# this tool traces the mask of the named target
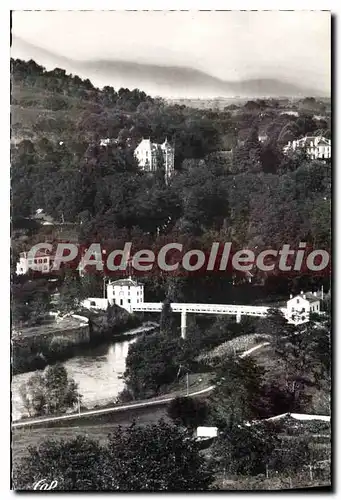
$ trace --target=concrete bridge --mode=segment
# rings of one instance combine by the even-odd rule
[[[187,313],[207,314],[224,315],[231,315],[236,316],[236,321],[240,323],[242,315],[258,317],[265,317],[267,314],[270,308],[265,306],[228,305],[222,304],[210,304],[188,303],[171,303],[170,306],[172,311],[176,313],[181,313],[181,337],[186,338],[186,325]],[[161,312],[164,303],[160,302],[158,303],[145,303],[135,304],[131,307],[133,312]],[[280,310],[286,314],[286,309]]]

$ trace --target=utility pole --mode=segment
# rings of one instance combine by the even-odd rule
[[[187,398],[189,394],[189,375],[187,370],[186,377],[186,388]]]
[[[309,467],[310,479],[310,481],[313,481],[313,477],[312,466],[310,463]]]
[[[77,392],[77,396],[78,408],[78,414],[80,417],[80,396],[79,392]]]

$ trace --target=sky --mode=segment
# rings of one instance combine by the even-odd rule
[[[331,53],[330,14],[325,11],[192,11],[186,12],[148,11],[14,11],[13,16],[12,33],[23,41],[62,56],[77,60],[104,60],[109,59],[172,66],[185,66],[200,70],[219,78],[227,80],[240,80],[248,78],[289,78],[294,83],[312,84],[325,91],[330,91]]]

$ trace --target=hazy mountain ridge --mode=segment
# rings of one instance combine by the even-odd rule
[[[324,96],[325,93],[315,89],[295,85],[289,82],[276,79],[266,78],[251,79],[238,81],[226,81],[193,68],[176,66],[166,66],[114,60],[78,61],[67,58],[37,47],[15,37],[12,47],[12,57],[21,58],[27,60],[31,58],[48,69],[60,66],[68,72],[76,73],[83,78],[89,78],[93,84],[99,87],[109,85],[115,88],[138,88],[153,96],[170,97],[232,97],[236,96],[245,97],[279,96],[288,97],[315,96]]]

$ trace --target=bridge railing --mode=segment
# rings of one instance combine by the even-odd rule
[[[185,311],[189,313],[214,314],[221,314],[261,316],[265,316],[270,308],[263,306],[249,306],[239,305],[217,304],[183,303],[171,303],[170,305],[173,312],[177,312],[179,313]],[[141,311],[157,312],[162,311],[163,303],[143,303],[137,304],[132,308],[135,312]]]
[[[154,312],[152,311],[158,312],[162,310],[163,304],[164,303],[148,303],[147,302],[143,303],[137,304],[132,307],[132,310],[137,312],[140,311],[147,311]]]

